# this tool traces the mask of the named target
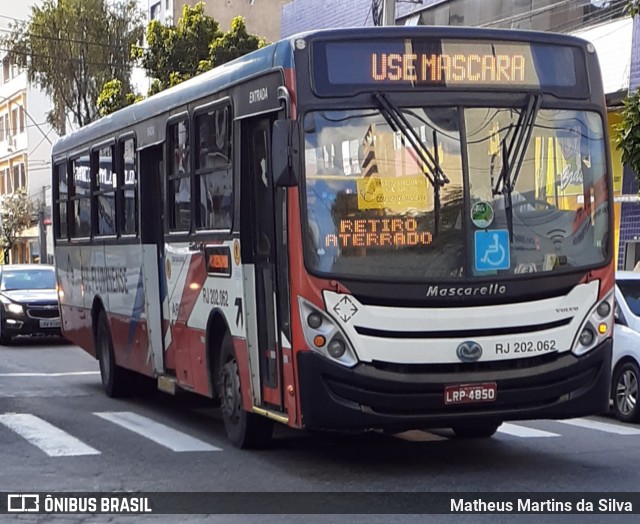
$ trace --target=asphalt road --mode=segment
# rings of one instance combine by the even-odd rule
[[[640,481],[640,425],[624,425],[607,416],[564,421],[534,421],[504,425],[494,438],[486,440],[457,440],[449,430],[416,431],[398,435],[368,434],[355,437],[326,437],[279,428],[272,448],[260,451],[240,451],[228,445],[218,411],[202,399],[186,394],[170,397],[145,384],[135,396],[124,400],[111,400],[102,393],[97,363],[76,346],[28,340],[11,347],[0,347],[0,492],[116,491],[155,492],[492,492],[608,492],[615,498],[615,492],[637,491]],[[317,522],[514,522],[584,522],[631,522],[632,515],[449,515],[427,516],[419,515],[260,515],[181,516],[181,522]],[[56,522],[139,522],[142,518],[64,515],[55,517]],[[2,522],[50,522],[54,517],[9,517]],[[146,518],[152,522],[175,522],[178,517],[157,515]]]

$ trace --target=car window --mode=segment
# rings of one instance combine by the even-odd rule
[[[23,290],[46,289],[55,289],[56,283],[55,272],[51,270],[37,269],[32,270],[18,270],[14,271],[8,270],[3,271],[0,286],[0,291]]]
[[[640,316],[640,280],[618,280],[617,284],[629,308],[634,315]]]

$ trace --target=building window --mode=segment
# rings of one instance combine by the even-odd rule
[[[150,6],[150,20],[160,20],[161,16],[161,2],[157,2],[157,3]]]
[[[73,221],[70,225],[70,232],[72,238],[90,237],[91,233],[90,169],[88,156],[84,156],[72,160],[71,183],[69,198],[69,203],[71,210],[71,214]]]
[[[0,195],[4,195],[6,192],[5,187],[6,169],[0,169]]]
[[[4,141],[5,139],[5,134],[4,117],[0,117],[0,142]]]
[[[11,112],[11,127],[12,133],[11,131],[12,137],[16,135],[18,131],[18,108],[14,108]]]
[[[124,167],[121,180],[119,184],[121,194],[122,210],[120,215],[121,219],[121,226],[120,231],[122,235],[135,235],[138,231],[138,194],[137,165],[135,140],[132,138],[123,141],[120,145],[122,150],[123,166]]]
[[[10,79],[11,65],[8,57],[3,58],[3,79],[4,83],[7,83]]]
[[[167,133],[169,157],[168,165],[167,196],[167,206],[168,226],[170,231],[189,231],[191,224],[191,188],[190,165],[189,131],[188,120],[186,119],[169,125]]]
[[[24,107],[20,106],[19,109],[19,130],[22,134],[25,130],[25,114],[26,112]]]
[[[198,229],[230,229],[232,213],[232,175],[231,110],[229,106],[213,109],[204,114],[197,116],[195,121],[196,137],[196,167],[195,188],[198,194],[195,200],[198,202],[196,214],[196,224]]]
[[[116,187],[117,177],[115,176],[113,162],[113,146],[106,146],[97,150],[92,153],[91,172],[93,183],[93,209],[95,210],[96,228],[96,235],[101,236],[116,235]]]

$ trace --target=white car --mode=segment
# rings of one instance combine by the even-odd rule
[[[638,406],[638,386],[640,378],[640,272],[620,271],[616,273],[616,285],[615,294],[616,302],[613,351],[612,358],[612,390],[613,412],[619,420],[627,422],[635,422],[640,420],[640,406]]]

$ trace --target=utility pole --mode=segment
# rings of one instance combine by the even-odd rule
[[[395,0],[383,0],[383,26],[395,26]]]

